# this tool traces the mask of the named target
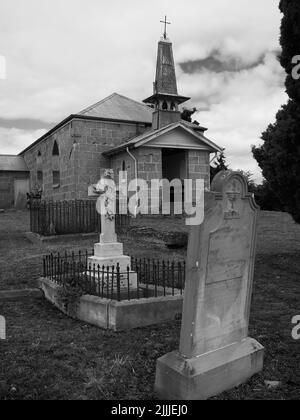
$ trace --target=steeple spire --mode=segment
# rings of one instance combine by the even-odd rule
[[[161,21],[165,26],[164,34],[158,44],[158,48],[156,70],[156,76],[153,91],[153,95],[143,101],[145,103],[150,104],[154,104],[155,110],[153,113],[153,129],[157,129],[175,122],[180,121],[181,117],[178,105],[190,99],[190,98],[178,95],[175,68],[172,45],[171,41],[167,38],[166,25],[170,23],[167,21],[167,16],[164,21]]]
[[[159,93],[169,94],[174,95],[178,95],[177,89],[177,85],[175,69],[175,65],[173,55],[172,43],[168,39],[162,38],[158,44],[158,48],[156,70],[156,76],[154,86],[154,94]]]

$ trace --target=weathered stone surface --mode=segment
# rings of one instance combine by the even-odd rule
[[[255,340],[248,338],[241,342],[191,359],[186,359],[178,352],[172,352],[160,358],[157,363],[155,388],[161,398],[168,400],[203,400],[227,390],[238,386],[245,382],[252,376],[262,370],[264,350],[262,346]]]
[[[97,190],[99,195],[97,202],[97,211],[101,213],[101,227],[100,242],[94,245],[94,256],[88,258],[88,265],[97,270],[107,266],[111,271],[113,266],[117,271],[117,265],[119,268],[119,273],[123,274],[130,270],[130,274],[128,280],[131,289],[137,289],[137,278],[136,273],[132,272],[130,269],[131,263],[131,257],[123,255],[123,244],[118,242],[115,227],[115,218],[114,213],[116,196],[110,187],[106,187],[105,179],[101,179],[101,180],[94,189],[88,188],[90,195],[94,195]],[[108,176],[111,178],[112,174]]]
[[[123,244],[118,242],[114,243],[99,243],[95,244],[94,248],[95,250],[95,256],[106,257],[111,257],[123,255]]]
[[[76,310],[76,318],[84,322],[106,329],[111,329],[115,331],[120,331],[157,324],[177,319],[180,315],[182,311],[182,303],[183,299],[179,290],[176,296],[164,296],[156,298],[138,299],[126,300],[119,302],[112,300],[89,295],[81,296],[79,305]],[[39,286],[43,291],[47,300],[51,302],[64,313],[68,314],[58,298],[59,289],[59,285],[47,278],[39,278]]]
[[[252,346],[253,340],[248,338],[248,329],[256,242],[256,229],[258,209],[251,194],[248,193],[247,182],[241,174],[228,171],[223,171],[216,176],[212,185],[212,192],[205,195],[205,218],[202,225],[193,227],[190,232],[188,250],[186,284],[179,352],[177,359],[182,361],[175,364],[173,356],[166,356],[158,361],[156,388],[160,396],[166,398],[167,392],[164,384],[168,382],[165,374],[170,380],[172,368],[175,372],[172,394],[187,398],[200,399],[215,395],[244,381],[262,368],[263,349],[258,343]],[[178,363],[193,367],[193,375],[186,375],[186,371],[178,369]],[[183,395],[182,382],[188,386],[188,392]],[[164,368],[167,359],[168,369]],[[204,363],[197,363],[202,359]],[[213,360],[212,364],[207,362]]]

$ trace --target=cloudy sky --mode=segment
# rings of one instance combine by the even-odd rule
[[[152,84],[154,80],[157,43],[163,28],[159,21],[167,14],[172,24],[168,29],[169,36],[173,43],[177,72],[179,94],[193,97],[188,106],[195,106],[199,111],[195,116],[200,123],[208,128],[207,136],[225,148],[227,157],[232,169],[250,170],[258,182],[261,178],[260,172],[251,154],[251,145],[260,143],[260,134],[274,118],[279,106],[287,101],[284,89],[284,74],[276,58],[279,52],[279,30],[281,17],[276,0],[159,0],[0,0],[0,154],[17,154],[56,123],[68,116],[115,92],[140,100],[152,94]],[[3,56],[6,63],[6,79],[3,75]]]

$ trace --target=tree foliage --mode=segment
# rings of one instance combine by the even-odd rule
[[[213,165],[210,166],[210,172],[211,182],[213,179],[217,174],[218,173],[223,170],[227,170],[228,168],[228,166],[226,162],[226,158],[224,152],[220,153],[215,161],[214,161]]]
[[[192,121],[192,115],[196,113],[197,111],[197,109],[195,108],[191,109],[183,108],[182,112],[181,113],[181,119],[188,122],[192,123],[199,126],[200,125],[198,121],[196,120]]]
[[[287,73],[286,84],[286,90],[290,98],[287,104],[280,109],[276,117],[276,122],[270,125],[262,135],[263,144],[259,147],[253,147],[253,154],[258,163],[261,168],[269,188],[274,196],[279,200],[278,207],[282,207],[291,213],[296,221],[300,224],[300,113],[300,80],[297,80],[292,77],[292,70],[294,65],[292,62],[293,57],[300,54],[300,4],[299,0],[281,0],[280,5],[280,9],[284,14],[281,27],[281,38],[282,52],[280,61]]]

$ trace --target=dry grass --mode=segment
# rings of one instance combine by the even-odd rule
[[[156,360],[161,355],[178,348],[180,322],[172,322],[167,324],[118,333],[101,330],[66,317],[44,300],[28,300],[24,301],[0,303],[0,314],[6,316],[8,340],[0,343],[1,368],[0,373],[0,399],[119,399],[156,399],[153,390]],[[254,288],[250,326],[250,335],[262,343],[266,349],[265,367],[263,372],[250,380],[247,384],[218,397],[222,399],[300,399],[300,342],[291,339],[292,317],[300,313],[300,288],[299,284],[300,264],[300,254],[279,253],[271,256],[264,247],[265,255],[259,255],[256,262]],[[24,239],[24,213],[7,213],[0,216],[1,277],[0,288],[32,287],[41,270],[41,255],[57,248],[57,244],[37,246]],[[164,247],[159,239],[150,237],[125,238],[125,251],[133,255],[178,258],[183,256],[185,250],[171,251]],[[80,249],[93,246],[91,239],[79,242],[59,243],[59,249]],[[278,230],[274,224],[274,218],[271,225],[265,221],[264,235],[268,236],[267,247],[271,246],[270,241],[276,241]],[[265,385],[264,380],[281,381],[281,387],[270,389]],[[286,228],[285,242],[296,234],[291,226]],[[292,239],[288,240],[287,252],[297,252],[297,245],[291,250]],[[272,239],[272,226],[276,234]]]

